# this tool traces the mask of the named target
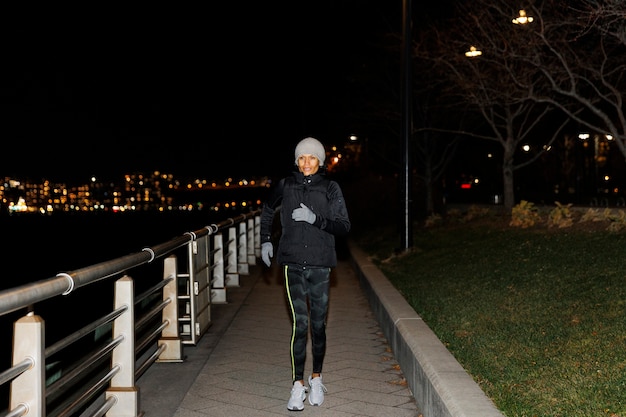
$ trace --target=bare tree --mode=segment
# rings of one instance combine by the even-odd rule
[[[502,0],[477,0],[468,4],[462,4],[457,11],[455,18],[445,22],[437,28],[438,42],[430,48],[428,58],[437,62],[440,67],[446,69],[449,96],[456,96],[457,102],[466,104],[465,111],[474,112],[482,118],[487,129],[472,129],[461,132],[471,137],[496,142],[502,147],[502,175],[504,208],[511,209],[515,203],[514,172],[536,161],[556,139],[568,120],[562,113],[554,111],[558,106],[551,102],[535,100],[533,85],[522,83],[518,79],[529,80],[537,76],[538,68],[518,59],[520,49],[525,52],[528,47],[529,35],[525,29],[513,24],[512,19],[519,11],[511,8],[509,2]],[[530,145],[532,153],[520,157],[521,145]]]
[[[517,57],[526,64],[534,66],[538,71],[538,77],[516,79],[520,84],[532,87],[532,98],[538,102],[550,104],[561,109],[582,126],[603,135],[610,135],[623,155],[626,156],[626,117],[624,106],[624,95],[626,91],[626,2],[618,0],[583,0],[572,2],[561,0],[548,0],[540,7],[532,7],[531,11],[536,17],[536,24],[528,31],[534,38],[527,54]]]
[[[549,0],[527,5],[526,13],[527,25],[517,24],[501,52],[506,52],[507,62],[505,66],[507,81],[521,91],[527,91],[527,98],[538,104],[554,107],[563,112],[582,130],[590,132],[595,141],[595,165],[601,165],[608,149],[615,144],[621,153],[626,157],[626,116],[624,112],[624,93],[626,89],[624,74],[626,67],[626,3],[619,0]],[[493,6],[502,13],[502,21],[506,21],[508,11],[503,7]],[[597,185],[594,193],[599,193],[601,188]]]

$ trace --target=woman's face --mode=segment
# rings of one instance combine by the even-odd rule
[[[319,168],[319,161],[317,157],[311,154],[303,154],[298,157],[297,162],[298,168],[300,172],[307,176],[315,174]]]

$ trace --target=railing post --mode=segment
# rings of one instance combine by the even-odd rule
[[[134,308],[134,286],[132,278],[126,275],[115,282],[114,309],[126,307],[128,309],[113,321],[113,339],[122,338],[121,343],[114,348],[112,355],[112,368],[118,366],[119,370],[111,380],[110,386],[106,393],[106,399],[113,397],[117,400],[105,416],[110,417],[121,417],[138,416],[138,390],[135,385],[135,331]]]
[[[238,260],[237,255],[238,257],[237,245],[238,247],[237,238],[237,232],[236,227],[233,226],[228,228],[228,239],[226,261],[226,281],[229,286],[234,285],[239,286]]]
[[[192,313],[194,317],[193,321],[194,345],[211,325],[211,306],[213,301],[214,293],[211,276],[211,262],[210,235],[204,235],[190,242],[188,246],[190,281],[193,286],[193,297],[195,297],[195,303],[192,303]]]
[[[211,277],[211,298],[213,303],[227,303],[224,274],[224,252],[223,247],[222,234],[219,233],[214,236],[214,249],[211,256],[209,258],[209,267],[212,268]]]
[[[257,257],[255,253],[255,233],[254,219],[250,217],[247,221],[247,263],[250,265],[255,265]]]
[[[247,226],[246,222],[239,223],[238,248],[238,274],[248,275],[249,273],[248,263],[247,238]]]
[[[163,301],[170,301],[163,309],[162,317],[163,321],[168,323],[161,333],[161,337],[158,342],[158,346],[165,345],[165,349],[158,357],[157,362],[183,362],[183,346],[179,331],[179,314],[178,297],[177,256],[171,255],[164,260],[163,279],[175,278],[163,287]]]
[[[258,214],[254,219],[255,223],[254,234],[254,247],[256,258],[260,258],[261,256],[261,249],[260,228],[260,217]]]
[[[45,385],[45,331],[44,320],[39,316],[29,313],[15,322],[14,327],[13,356],[13,367],[28,358],[35,362],[33,366],[17,377],[11,382],[10,408],[13,409],[21,404],[28,405],[28,416],[42,417],[46,416]]]

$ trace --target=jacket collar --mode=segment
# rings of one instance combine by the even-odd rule
[[[308,176],[304,176],[303,173],[302,173],[298,171],[294,171],[294,176],[297,182],[302,184],[309,183],[307,184],[319,182],[322,178],[322,173],[319,171],[312,175]]]

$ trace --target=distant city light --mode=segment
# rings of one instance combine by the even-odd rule
[[[21,181],[6,177],[0,185],[0,209],[9,214],[28,213],[50,214],[63,211],[86,212],[109,211],[114,212],[156,210],[160,211],[171,210],[199,211],[207,209],[217,211],[226,207],[220,202],[208,203],[197,200],[197,194],[193,193],[188,196],[177,192],[186,190],[193,191],[259,187],[267,188],[272,181],[268,178],[252,179],[248,178],[235,181],[230,177],[227,182],[200,180],[184,183],[175,179],[170,175],[164,175],[156,172],[152,175],[135,174],[123,176],[123,183],[99,183],[95,176],[87,178],[88,183],[69,187],[63,183],[54,184],[45,179],[41,182]],[[226,206],[230,209],[239,209],[252,206],[261,204],[258,199],[253,200],[229,201]],[[181,202],[174,204],[174,200],[182,200],[192,198],[197,201],[192,204]],[[202,198],[207,198],[209,194],[202,194]]]

